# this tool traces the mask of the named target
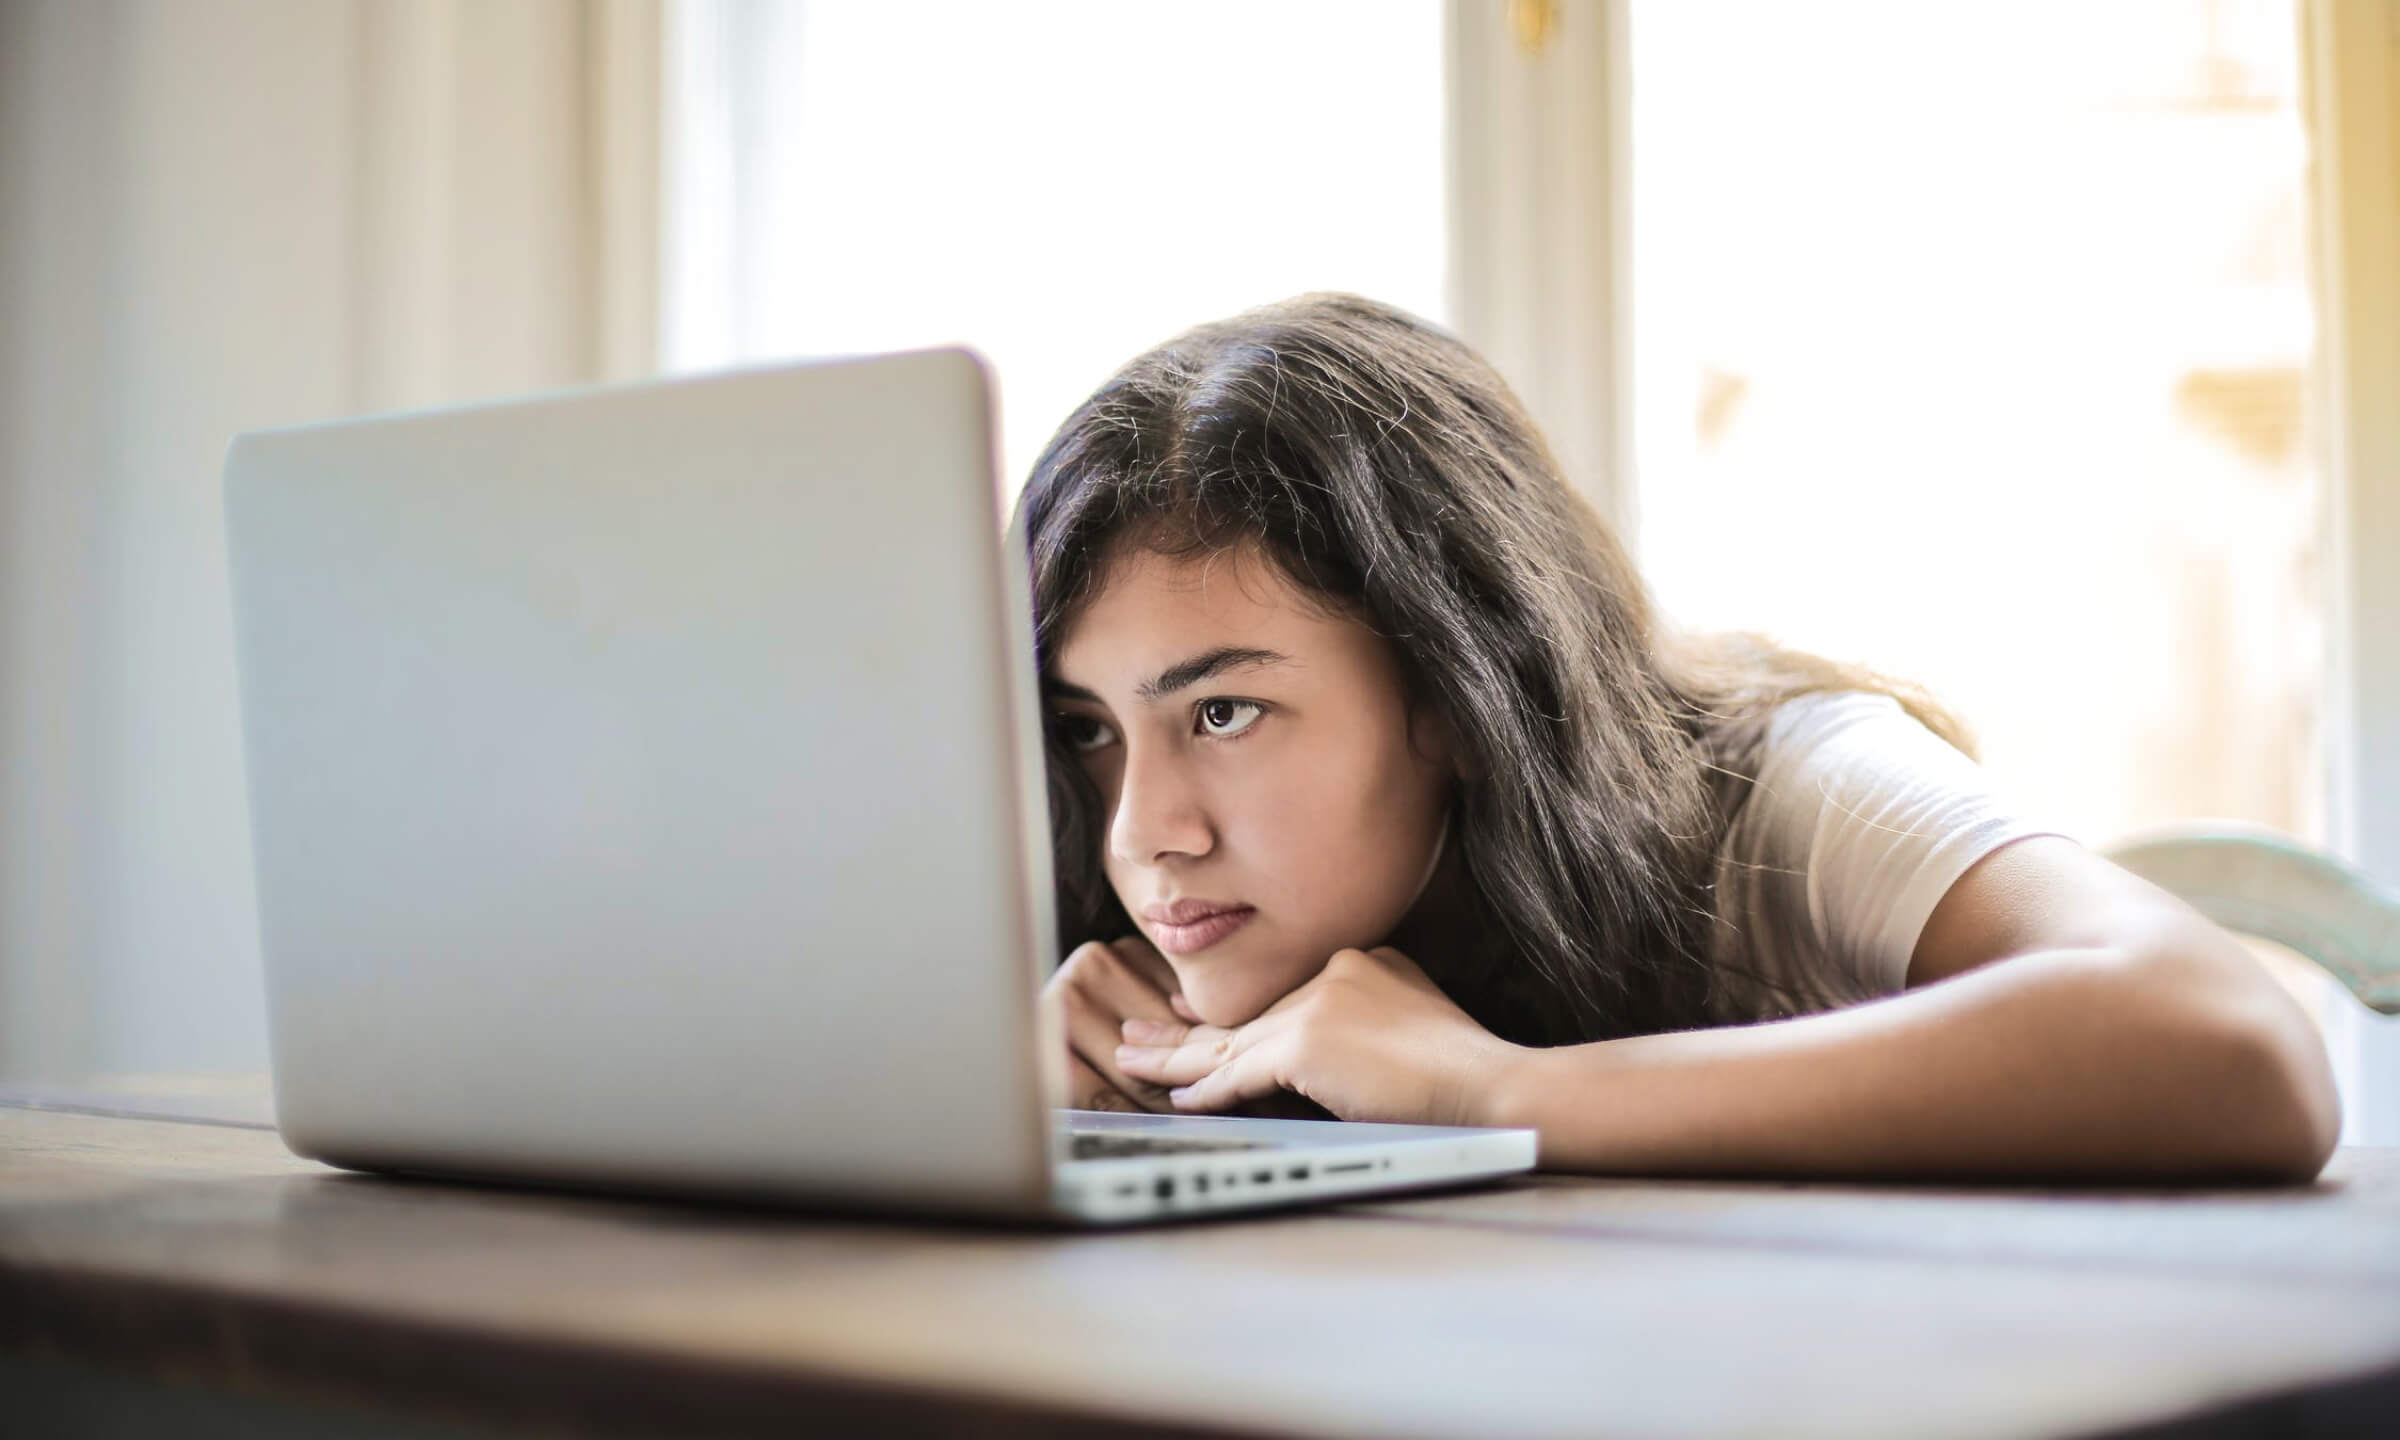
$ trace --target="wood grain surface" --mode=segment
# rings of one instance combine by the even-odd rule
[[[1481,1190],[1126,1232],[1057,1233],[871,1220],[358,1177],[293,1158],[269,1130],[29,1108],[0,1104],[0,1346],[261,1393],[370,1402],[394,1411],[587,1434],[740,1434],[799,1420],[953,1433],[1072,1434],[2011,1436],[2100,1432],[2400,1364],[2400,1150],[2345,1150],[2314,1187],[2241,1191],[2016,1191],[1533,1177]]]

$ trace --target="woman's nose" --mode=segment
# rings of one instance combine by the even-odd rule
[[[1121,861],[1150,865],[1169,855],[1204,856],[1213,846],[1213,829],[1195,777],[1177,756],[1129,745],[1109,830],[1109,843],[1113,854]]]

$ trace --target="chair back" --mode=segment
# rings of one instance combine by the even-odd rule
[[[2143,832],[2105,849],[2106,858],[2183,899],[2224,928],[2280,944],[2310,959],[2340,980],[2364,1004],[2384,1015],[2400,1015],[2400,899],[2351,866],[2270,830],[2219,823],[2196,823]]]

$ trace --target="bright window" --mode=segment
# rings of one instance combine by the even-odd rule
[[[1441,318],[1445,267],[1441,15],[1435,0],[1216,0],[1212,4],[758,3],[680,0],[671,13],[667,365],[677,371],[780,358],[971,342],[993,359],[1002,384],[1005,484],[1013,492],[1056,424],[1123,361],[1189,325],[1310,289],[1354,289]]]
[[[2226,816],[2321,839],[2319,481],[2301,430],[2313,332],[2305,257],[2306,142],[2296,102],[2296,23],[2290,3],[2028,3],[2000,9],[1907,3],[1749,4],[1734,0],[1637,0],[1633,18],[1635,365],[1641,558],[1668,609],[1693,622],[1764,630],[1804,647],[1924,681],[1979,730],[1989,770],[2040,812],[2095,843],[2156,822]]]

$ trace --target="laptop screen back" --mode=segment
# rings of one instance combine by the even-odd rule
[[[242,436],[227,461],[227,510],[245,738],[279,1116],[292,1148],[339,1164],[593,1183],[1037,1205],[1047,1182],[1031,1001],[1055,934],[1021,560],[1000,544],[989,383],[971,355],[937,351],[733,374]]]

